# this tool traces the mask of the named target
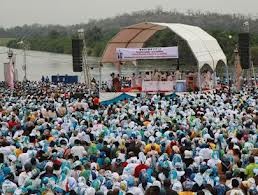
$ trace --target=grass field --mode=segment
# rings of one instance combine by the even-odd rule
[[[15,39],[13,38],[0,38],[0,46],[6,46],[9,41]]]

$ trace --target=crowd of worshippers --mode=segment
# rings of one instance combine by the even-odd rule
[[[83,92],[83,86],[79,84],[52,87],[48,84],[44,83],[27,82],[26,84],[16,83],[13,92],[1,85],[0,92],[0,188],[1,194],[59,194],[100,195],[190,195],[198,194],[213,195],[258,194],[258,143],[257,139],[258,111],[258,91],[250,88],[244,88],[240,91],[222,90],[211,91],[206,93],[194,92],[178,96],[174,94],[167,96],[160,94],[145,95],[104,106],[99,103],[98,97],[89,95],[77,97],[72,92]]]

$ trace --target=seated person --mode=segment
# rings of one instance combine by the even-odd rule
[[[167,81],[167,76],[166,72],[161,72],[161,81]]]
[[[173,78],[172,73],[167,73],[167,81],[173,81]]]
[[[160,80],[160,72],[159,72],[156,70],[155,69],[152,79],[153,81],[157,81]]]
[[[148,72],[146,72],[144,79],[146,81],[151,81],[151,74]]]

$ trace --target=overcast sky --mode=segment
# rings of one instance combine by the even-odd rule
[[[60,24],[64,25],[71,24],[85,23],[90,19],[96,19],[110,17],[120,14],[147,9],[153,9],[160,6],[165,10],[173,10],[175,9],[182,12],[189,10],[189,9],[194,10],[207,11],[223,13],[241,13],[241,14],[258,16],[258,0],[0,0],[0,26],[5,27],[9,27],[19,25],[36,23],[43,24]]]

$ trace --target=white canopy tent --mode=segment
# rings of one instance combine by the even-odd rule
[[[199,27],[195,26],[188,25],[175,23],[159,23],[145,22],[123,28],[120,32],[111,39],[106,47],[102,57],[102,63],[112,63],[119,66],[119,62],[117,58],[116,52],[116,48],[139,48],[143,47],[145,42],[150,38],[158,31],[168,28],[178,36],[185,40],[192,52],[197,61],[199,76],[199,85],[200,83],[200,71],[203,66],[207,64],[215,72],[218,62],[222,61],[226,66],[227,71],[227,60],[225,55],[220,46],[215,38],[210,35],[205,31]]]

